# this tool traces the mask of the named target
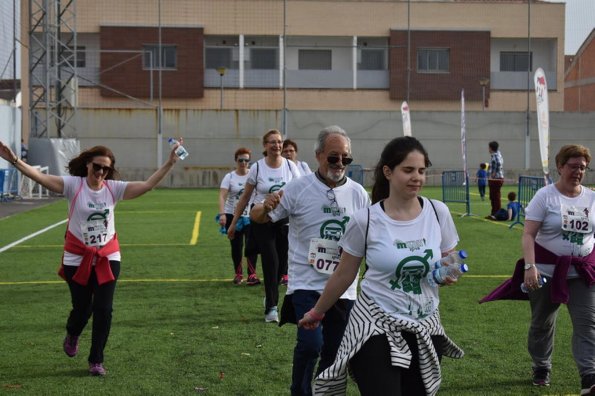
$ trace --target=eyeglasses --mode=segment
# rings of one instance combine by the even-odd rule
[[[327,199],[329,199],[330,203],[330,209],[333,216],[337,216],[341,214],[341,210],[336,199],[335,193],[334,193],[333,189],[331,189],[327,191]]]
[[[578,165],[566,163],[565,165],[573,172],[577,171],[584,172],[582,173],[589,171],[590,169],[590,168],[584,165]]]
[[[340,162],[345,166],[350,164],[353,162],[353,158],[351,157],[350,157],[329,156],[327,158],[328,163],[333,164]]]
[[[103,173],[108,173],[113,169],[109,166],[105,166],[98,164],[92,162],[93,171],[95,172],[99,172],[100,171]]]
[[[240,158],[239,159],[238,157],[237,162],[242,163],[249,163],[250,161],[250,159]]]
[[[281,140],[270,140],[272,141],[267,141],[268,144],[275,145],[275,144],[282,145],[283,143],[283,141]]]

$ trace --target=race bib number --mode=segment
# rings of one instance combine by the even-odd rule
[[[577,207],[573,206],[561,205],[562,229],[563,231],[587,234],[591,233],[593,229],[593,226],[590,221],[588,215],[589,211],[587,208]]]
[[[88,246],[100,247],[107,243],[108,232],[107,227],[107,220],[102,219],[100,220],[88,220],[82,227],[83,242]]]
[[[340,259],[339,247],[337,241],[333,240],[317,238],[313,238],[310,242],[309,253],[309,263],[317,272],[324,274],[331,275],[339,265]]]

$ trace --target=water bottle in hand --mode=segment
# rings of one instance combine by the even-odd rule
[[[465,273],[469,271],[469,267],[463,263],[461,264],[454,264],[445,266],[441,266],[428,273],[427,279],[429,284],[433,287],[437,287],[442,284],[446,283],[446,277],[457,279]]]
[[[183,160],[189,155],[186,149],[180,144],[175,151],[175,154],[182,160]],[[177,143],[179,143],[177,140],[172,137],[171,136],[168,140],[169,145],[173,148]]]
[[[453,251],[451,252],[446,256],[440,259],[436,264],[436,265],[440,264],[441,266],[444,265],[463,264],[465,260],[468,256],[467,252],[464,250],[460,250],[458,251]],[[435,267],[438,268],[438,266]]]
[[[547,279],[543,276],[539,275],[538,278],[538,288],[541,288],[546,282],[547,284]],[[529,293],[530,291],[523,281],[520,287],[520,288],[523,293]]]

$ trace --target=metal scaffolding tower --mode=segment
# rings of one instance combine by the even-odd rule
[[[76,11],[76,0],[29,0],[29,60],[31,136],[36,137],[75,137],[74,124],[71,122],[76,110],[77,80],[76,76],[77,56]]]

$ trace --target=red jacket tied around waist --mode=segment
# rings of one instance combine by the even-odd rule
[[[80,285],[86,286],[91,275],[93,259],[96,258],[95,268],[98,284],[101,285],[115,280],[109,262],[108,256],[120,250],[117,234],[105,245],[100,248],[85,245],[79,240],[68,230],[66,236],[64,250],[73,254],[83,256],[80,265],[72,279]],[[64,273],[64,265],[62,264],[59,271],[59,275],[66,280]]]

